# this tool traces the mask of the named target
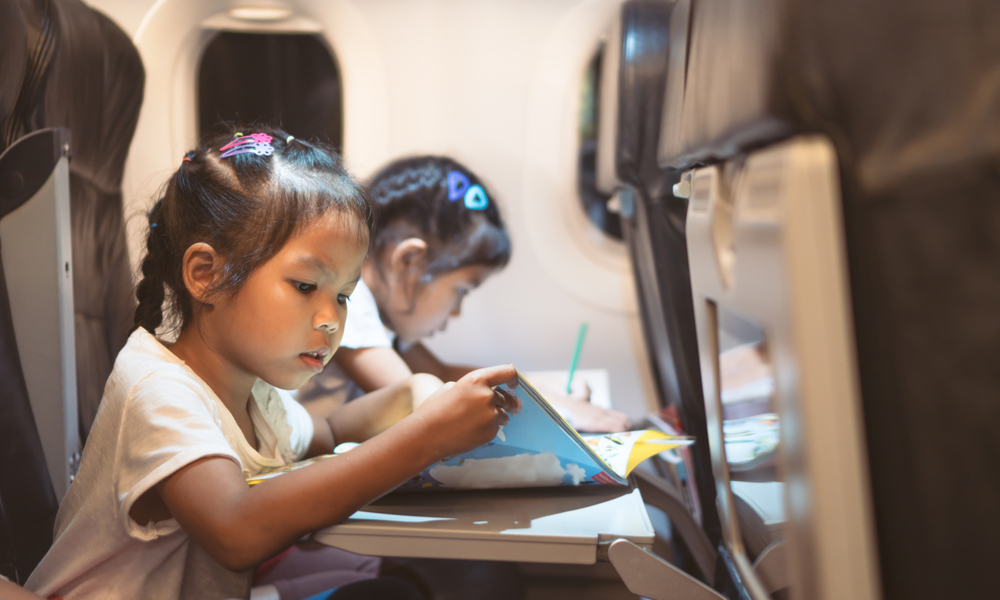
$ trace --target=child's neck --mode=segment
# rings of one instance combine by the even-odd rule
[[[192,323],[184,328],[170,349],[180,359],[212,389],[232,415],[252,447],[257,447],[257,441],[249,411],[249,404],[251,400],[251,391],[257,377],[240,369],[212,347],[196,324]]]
[[[362,280],[371,293],[377,305],[381,307],[389,292],[388,287],[386,283],[377,271],[372,258],[368,258],[362,265]]]

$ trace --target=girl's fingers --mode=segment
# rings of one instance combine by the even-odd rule
[[[521,403],[519,398],[500,387],[498,387],[493,390],[493,402],[497,407],[502,409],[509,414],[517,414],[521,409]]]
[[[501,384],[506,383],[512,387],[516,387],[517,377],[517,370],[511,365],[499,365],[492,367],[478,369],[466,375],[463,379],[470,378],[473,382],[484,384],[491,388]]]
[[[497,419],[497,423],[500,427],[504,426],[508,424],[510,420],[510,415],[505,411],[501,408],[497,407],[495,410]]]

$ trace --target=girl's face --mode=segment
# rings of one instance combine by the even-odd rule
[[[339,346],[347,313],[346,302],[358,282],[368,246],[367,234],[358,239],[358,223],[354,216],[334,213],[323,217],[305,227],[290,239],[278,253],[250,275],[236,294],[213,303],[209,319],[212,323],[212,343],[217,351],[239,369],[281,389],[296,389],[321,370]]]
[[[398,279],[389,282],[387,298],[378,299],[379,309],[388,325],[404,342],[413,343],[430,336],[439,331],[444,331],[449,319],[460,315],[462,302],[465,296],[496,271],[495,267],[480,265],[472,265],[439,275],[418,289],[415,299],[403,289],[402,282]]]

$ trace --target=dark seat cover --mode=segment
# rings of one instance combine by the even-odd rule
[[[679,170],[659,168],[657,158],[669,54],[672,3],[655,0],[631,0],[622,6],[622,44],[618,88],[618,114],[616,152],[616,175],[628,189],[623,206],[622,222],[634,269],[644,333],[662,405],[677,405],[684,431],[696,437],[692,457],[702,517],[702,526],[712,544],[717,547],[721,544],[721,528],[715,501],[716,491],[709,450],[693,309],[685,230],[687,201],[673,196],[671,186],[679,180]],[[716,588],[734,593],[724,581],[728,570],[720,563],[716,568]]]
[[[131,320],[132,286],[125,244],[120,187],[125,157],[135,128],[144,84],[144,73],[138,54],[126,35],[107,18],[76,0],[0,0],[0,153],[29,132],[58,125],[72,129],[71,194],[76,350],[81,439],[89,430],[113,361],[126,339]],[[0,573],[22,584],[51,544],[57,504],[38,437],[17,352],[5,282],[0,265]]]
[[[762,0],[698,0],[692,3],[685,90],[671,99],[666,113],[684,125],[664,148],[663,160],[676,169],[731,156],[800,131],[827,135],[836,146],[841,167],[846,236],[884,597],[891,599],[995,597],[994,561],[1000,554],[1000,342],[1000,50],[1000,3],[990,0]]]
[[[81,440],[88,434],[114,361],[131,328],[134,304],[122,213],[121,183],[126,156],[134,133],[144,89],[144,72],[139,54],[125,33],[106,17],[77,0],[13,1],[21,7],[28,23],[42,23],[46,9],[51,12],[53,51],[41,80],[29,97],[28,110],[20,116],[16,131],[20,135],[46,127],[66,127],[72,131],[71,200],[77,376]]]
[[[17,345],[4,267],[0,260],[0,574],[22,584],[51,544],[58,501],[54,493],[32,411]],[[49,177],[61,154],[58,150],[59,137],[50,130],[20,141],[0,156],[0,220],[29,200]]]

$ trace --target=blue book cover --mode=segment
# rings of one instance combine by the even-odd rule
[[[399,487],[398,491],[427,491],[453,489],[479,489],[592,485],[624,485],[629,472],[639,463],[655,454],[692,443],[693,438],[671,435],[655,430],[647,430],[605,434],[582,435],[574,430],[519,372],[517,386],[512,390],[504,385],[504,390],[520,398],[521,408],[488,444],[457,456],[441,460]],[[276,469],[247,479],[251,486],[284,473],[336,455],[325,455]]]
[[[508,391],[521,399],[521,411],[511,417],[509,422],[490,443],[463,454],[440,461],[400,487],[400,491],[451,489],[478,489],[520,487],[545,487],[570,485],[625,484],[627,475],[636,464],[654,454],[689,443],[688,439],[652,431],[637,431],[609,434],[580,436],[519,372],[517,388]]]

